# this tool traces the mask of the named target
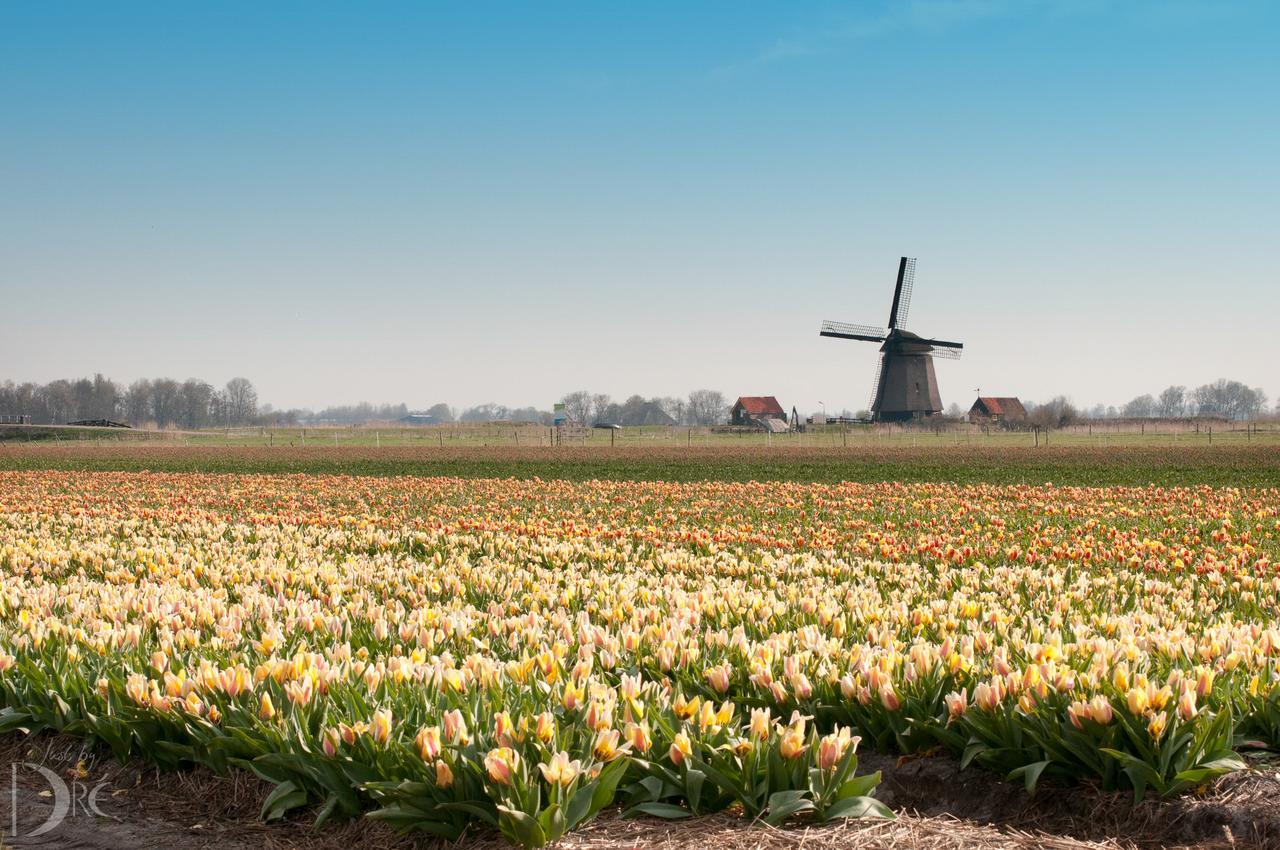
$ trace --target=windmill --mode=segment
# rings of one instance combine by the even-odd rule
[[[959,359],[963,343],[923,338],[903,328],[908,314],[914,279],[915,258],[901,257],[887,329],[871,326],[824,321],[820,331],[821,336],[881,343],[881,353],[872,390],[870,409],[874,421],[905,421],[942,412],[942,405],[933,363],[933,357]]]

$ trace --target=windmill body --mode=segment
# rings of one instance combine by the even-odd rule
[[[934,357],[958,359],[963,347],[963,343],[924,338],[903,328],[909,308],[914,279],[915,259],[903,257],[900,262],[888,326],[884,328],[827,321],[823,323],[819,335],[881,343],[881,356],[876,372],[870,407],[873,421],[907,421],[940,413],[943,409],[933,361]]]

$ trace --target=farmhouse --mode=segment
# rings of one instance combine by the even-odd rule
[[[971,423],[980,424],[1006,423],[1011,424],[1023,421],[1027,415],[1024,407],[1017,397],[979,397],[969,410],[968,418]]]
[[[754,425],[766,427],[777,427],[768,425],[770,419],[781,422],[785,426],[787,419],[787,414],[774,396],[765,396],[763,397],[739,397],[731,409],[730,418],[730,425]]]

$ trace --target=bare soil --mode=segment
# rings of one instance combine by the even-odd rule
[[[561,843],[563,848],[667,848],[671,850],[715,846],[721,850],[860,847],[875,848],[1052,848],[1280,848],[1280,773],[1266,764],[1225,778],[1201,792],[1165,802],[1148,800],[1135,807],[1129,794],[1105,793],[1085,785],[1044,787],[1032,798],[1021,787],[977,770],[961,771],[955,761],[943,757],[901,760],[866,752],[860,771],[882,770],[884,779],[876,795],[900,814],[895,821],[859,821],[811,826],[800,823],[779,829],[751,823],[731,813],[676,822],[606,814]],[[441,847],[437,840],[398,835],[373,820],[329,825],[317,831],[305,815],[268,825],[257,818],[270,786],[241,771],[224,777],[202,768],[166,774],[140,762],[118,764],[104,750],[68,736],[44,735],[33,738],[11,735],[0,739],[0,847],[82,848],[88,850],[127,848],[172,848],[362,850]],[[25,764],[39,764],[59,774],[75,798],[68,816],[46,833],[33,835],[53,814],[56,798],[46,778]],[[454,846],[468,850],[504,850],[508,846],[492,832],[478,832]]]

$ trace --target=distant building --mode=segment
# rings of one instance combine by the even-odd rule
[[[1014,424],[1025,420],[1027,415],[1026,410],[1018,398],[1014,397],[979,397],[969,410],[968,419],[973,424],[988,424],[1001,423]]]
[[[763,397],[739,397],[730,411],[730,425],[752,425],[761,426],[772,429],[777,428],[768,424],[768,420],[775,420],[782,423],[784,431],[787,423],[787,414],[774,396]]]
[[[656,402],[647,402],[632,409],[624,409],[619,424],[626,426],[672,426],[677,424],[676,420],[665,411]]]
[[[410,413],[396,420],[398,423],[407,425],[422,426],[440,424],[440,420],[437,416],[427,413]]]
[[[28,414],[0,414],[0,424],[13,424],[24,425],[31,424],[31,416]]]

